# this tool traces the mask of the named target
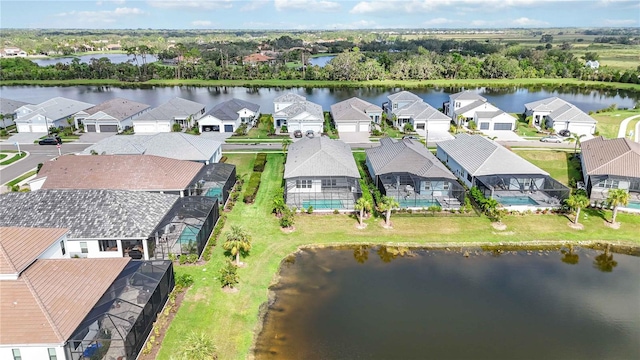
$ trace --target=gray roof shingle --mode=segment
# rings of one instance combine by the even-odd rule
[[[396,93],[395,93],[388,96],[388,99],[392,101],[423,101],[423,99],[411,92],[407,91],[401,91]]]
[[[469,90],[465,90],[465,91],[450,95],[450,100],[476,100],[481,101],[486,103],[487,99],[476,93]]]
[[[594,124],[598,122],[590,116],[571,104],[568,103],[550,113],[547,117],[553,121],[565,122],[580,123],[589,123]]]
[[[138,117],[135,121],[171,120],[177,118],[183,118],[200,113],[205,107],[206,105],[176,97],[152,110],[145,113]]]
[[[256,104],[246,101],[239,99],[233,98],[233,99],[223,102],[217,105],[209,111],[208,110],[207,115],[211,115],[218,119],[223,120],[237,120],[239,116],[238,112],[243,109],[247,109],[255,113],[260,110],[260,106]]]
[[[287,103],[292,102],[290,103],[305,101],[306,99],[305,97],[297,94],[292,93],[288,93],[283,95],[279,96],[274,99],[274,102],[279,103]]]
[[[321,106],[317,104],[305,100],[305,101],[298,102],[288,106],[276,113],[277,114],[282,116],[283,115],[292,118],[306,112],[318,119],[323,119],[323,111]]]
[[[96,118],[92,115],[102,112],[118,120],[124,120],[150,107],[150,105],[137,102],[121,98],[116,98],[104,102],[88,109],[84,110],[84,112],[90,115],[89,118]]]
[[[311,138],[303,138],[289,146],[285,167],[284,178],[305,177],[342,176],[360,178],[356,163],[351,151],[350,146],[339,140],[333,140],[325,136]]]
[[[39,190],[34,192],[20,193],[8,193],[0,196],[0,226],[69,228],[69,239],[143,239],[148,237],[178,199],[179,195],[171,195],[154,193],[113,190]]]
[[[426,178],[445,178],[455,180],[456,178],[430,151],[421,144],[408,139],[398,141],[388,138],[384,138],[380,140],[380,146],[365,150],[368,159],[373,168],[373,172],[377,175],[393,173],[409,173]]]
[[[71,116],[80,111],[94,106],[94,104],[86,103],[71,99],[60,97],[57,97],[35,105],[25,105],[25,107],[31,110],[31,112],[15,119],[18,121],[24,121],[29,120],[39,114],[43,115],[52,120],[59,120]]]

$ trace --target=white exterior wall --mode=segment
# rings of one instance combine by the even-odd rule
[[[99,243],[98,240],[84,240],[68,239],[66,243],[67,245],[67,254],[71,257],[77,255],[81,257],[94,258],[116,258],[123,257],[123,251],[122,244],[121,240],[116,240],[118,249],[117,251],[100,251]],[[80,242],[86,242],[88,251],[85,255],[81,253],[81,249]]]
[[[22,360],[50,360],[48,349],[52,348],[56,350],[56,355],[58,360],[62,360],[67,359],[65,353],[63,346],[56,344],[43,344],[41,345],[28,346],[26,345],[19,345],[15,346],[5,345],[0,346],[0,359],[12,360],[14,358],[12,350],[15,349],[19,349]]]
[[[167,132],[171,132],[172,121],[168,120],[160,120],[156,121],[133,121],[134,133],[150,133]]]
[[[437,149],[436,156],[440,161],[448,166],[452,173],[465,183],[469,188],[473,186],[471,182],[467,178],[467,171],[458,164],[453,158],[449,157],[445,151],[444,152],[439,146]]]
[[[582,123],[553,122],[553,128],[556,133],[567,128],[571,133],[575,133],[579,135],[591,135],[595,132],[596,124]]]
[[[53,259],[70,258],[68,246],[67,244],[68,242],[66,234],[58,239],[46,250],[37,258],[42,259]],[[62,253],[62,248],[60,244],[61,242],[64,243],[65,251],[64,256]]]

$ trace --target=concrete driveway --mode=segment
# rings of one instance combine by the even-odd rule
[[[116,135],[116,133],[105,132],[103,133],[91,132],[88,132],[81,134],[79,140],[76,142],[80,143],[89,144],[93,144],[99,142],[99,141]]]
[[[343,142],[348,143],[368,143],[370,142],[369,137],[370,136],[368,132],[343,132],[339,134],[339,137]]]
[[[25,132],[23,133],[18,133],[13,135],[3,142],[7,143],[12,144],[16,143],[28,145],[33,145],[35,140],[37,140],[42,137],[47,135],[47,133],[41,133]]]
[[[518,141],[525,141],[527,140],[517,135],[515,132],[511,131],[503,130],[505,131],[493,131],[485,130],[487,131],[482,131],[482,133],[491,138],[496,137],[495,141],[507,141],[511,142]]]

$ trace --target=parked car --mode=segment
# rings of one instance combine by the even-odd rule
[[[559,130],[558,135],[559,135],[563,137],[569,137],[571,134],[569,130],[567,129],[565,129],[560,131]]]
[[[39,141],[39,145],[56,145],[58,144],[58,140],[55,138],[48,137],[50,138],[46,138]]]
[[[563,139],[561,137],[554,135],[550,135],[552,136],[547,136],[540,139],[541,142],[545,142],[562,143],[563,141]]]
[[[420,139],[416,136],[412,135],[405,135],[401,138],[404,139],[418,140],[417,141]]]
[[[294,133],[293,132],[295,138],[300,138],[302,137],[302,133],[301,130],[295,130]]]
[[[314,136],[314,131],[312,130],[307,130],[306,132],[306,136],[310,138],[313,138]]]

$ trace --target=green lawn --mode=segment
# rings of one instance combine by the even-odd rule
[[[281,184],[284,167],[282,154],[269,154],[258,195],[254,204],[247,205],[239,201],[228,215],[225,230],[231,225],[241,226],[251,233],[253,246],[250,255],[243,260],[248,264],[239,270],[240,281],[239,292],[232,294],[222,292],[217,278],[218,272],[226,258],[220,245],[214,248],[211,259],[207,264],[199,266],[176,266],[176,273],[190,273],[195,280],[167,333],[157,358],[161,360],[169,359],[182,347],[181,340],[189,330],[202,331],[213,338],[218,348],[219,359],[244,359],[249,357],[255,333],[259,328],[259,309],[268,301],[268,287],[276,281],[275,276],[283,259],[300,247],[306,245],[331,245],[351,243],[426,245],[454,242],[460,246],[511,242],[570,242],[592,240],[640,244],[637,231],[640,226],[640,217],[621,213],[617,218],[622,224],[618,231],[606,227],[603,218],[610,218],[610,212],[597,210],[586,210],[580,220],[586,229],[580,231],[570,228],[566,217],[558,215],[507,216],[504,222],[508,226],[506,234],[495,231],[486,217],[391,217],[395,229],[385,229],[380,226],[381,219],[373,218],[366,221],[368,227],[363,230],[356,229],[357,219],[347,215],[296,215],[295,232],[287,234],[280,230],[277,219],[271,214],[270,207],[272,194]],[[236,164],[238,174],[250,174],[256,154],[226,154],[228,163]]]
[[[518,150],[514,149],[513,151],[520,156],[549,173],[551,177],[557,180],[563,184],[568,186],[569,179],[574,178],[576,181],[581,180],[582,176],[580,169],[580,165],[579,161],[575,160],[572,161],[573,151],[563,151],[555,150],[551,151],[541,150]]]
[[[7,157],[9,155],[7,154],[0,154],[0,160],[1,160]]]
[[[25,157],[26,157],[27,154],[25,152],[21,152],[20,154],[14,156],[7,160],[0,162],[0,165],[8,165],[13,163]]]
[[[5,185],[10,186],[11,186],[15,185],[24,180],[36,174],[37,172],[35,169],[24,174],[17,178],[12,180]]]
[[[617,138],[617,137],[621,122],[628,117],[640,115],[640,110],[636,109],[634,110],[617,110],[609,112],[594,113],[590,115],[598,121],[597,128],[600,134],[606,138]],[[630,128],[630,125],[627,129],[627,135]],[[635,121],[631,121],[631,123],[635,124]]]

